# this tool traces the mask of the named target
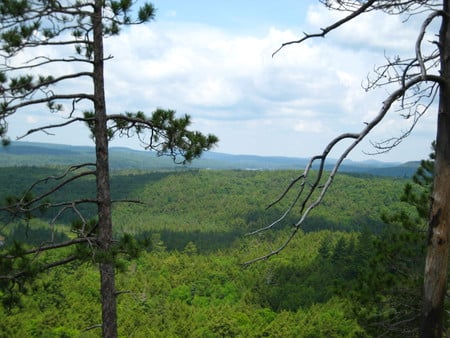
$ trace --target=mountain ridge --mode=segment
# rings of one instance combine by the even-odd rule
[[[281,156],[239,155],[213,152],[207,152],[199,159],[195,160],[190,164],[181,166],[173,163],[170,157],[159,156],[153,151],[138,150],[120,146],[110,148],[110,161],[112,170],[136,169],[143,170],[174,170],[186,168],[195,169],[264,170],[304,169],[310,158],[287,157]],[[29,142],[13,142],[8,146],[0,148],[0,167],[25,166],[43,166],[68,165],[86,162],[93,162],[95,159],[94,146],[79,146],[60,144]],[[348,173],[365,174],[380,176],[411,177],[419,165],[421,161],[412,161],[404,163],[394,162],[385,162],[369,159],[371,160],[359,161],[345,160],[342,165],[340,171]],[[330,158],[325,165],[326,170],[331,168],[337,161]]]

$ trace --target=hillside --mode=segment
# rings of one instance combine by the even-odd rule
[[[118,260],[119,328],[121,336],[136,337],[369,337],[380,334],[377,323],[394,311],[388,304],[381,308],[377,296],[396,300],[383,281],[392,267],[391,260],[385,265],[375,253],[379,243],[390,243],[380,235],[386,227],[379,215],[385,211],[408,210],[398,199],[406,179],[347,174],[338,175],[322,206],[313,211],[299,233],[285,251],[269,260],[242,270],[241,263],[264,254],[284,241],[293,223],[299,216],[295,209],[278,228],[257,236],[245,236],[247,232],[269,225],[285,211],[287,201],[266,209],[299,172],[291,170],[191,170],[179,171],[155,171],[129,170],[113,172],[111,183],[114,199],[139,198],[144,204],[114,203],[113,220],[117,239],[126,232],[143,246],[143,251],[136,259],[125,255]],[[24,284],[29,291],[20,296],[20,309],[9,311],[7,296],[0,305],[0,337],[98,337],[99,331],[95,328],[99,320],[98,272],[94,264],[76,263],[53,269],[39,276],[35,282]],[[5,246],[17,245],[14,240],[37,244],[46,243],[51,236],[58,243],[73,235],[70,219],[66,217],[50,227],[54,214],[37,214],[28,222],[4,223],[0,230],[0,236],[5,239]],[[36,179],[60,173],[61,168],[26,167],[0,167],[0,201],[7,195],[21,192]],[[93,195],[93,178],[85,178],[52,197],[53,203]],[[55,255],[74,254],[85,247],[81,246],[61,253],[43,252],[38,256],[43,262]],[[82,212],[87,219],[96,212],[88,208]],[[55,183],[50,179],[42,182],[44,189]],[[289,201],[296,193],[287,195]]]
[[[212,169],[271,170],[302,169],[310,159],[303,158],[245,155],[234,155],[211,152],[204,153],[203,157],[186,166],[175,165],[169,157],[158,157],[155,152],[143,151],[120,147],[112,147],[110,151],[111,170],[137,169],[141,170],[176,169],[190,168],[195,169]],[[0,167],[23,166],[51,166],[68,165],[94,161],[94,148],[87,146],[76,146],[26,142],[14,142],[7,147],[0,148]],[[372,161],[357,162],[346,160],[341,168],[341,172],[398,177],[411,177],[420,162],[412,162],[403,164]],[[334,161],[330,160],[326,167],[331,168]]]
[[[210,249],[229,245],[249,231],[266,226],[282,215],[286,207],[286,201],[267,210],[266,206],[277,198],[285,188],[298,173],[292,170],[274,171],[234,170],[191,170],[183,171],[115,171],[110,181],[114,200],[125,199],[141,200],[144,205],[138,205],[123,203],[116,204],[114,208],[115,231],[133,234],[140,237],[156,232],[160,234],[169,248],[181,250],[189,241],[194,242],[199,249]],[[342,174],[337,177],[322,206],[313,212],[302,228],[308,232],[326,229],[331,230],[352,231],[369,228],[374,232],[379,232],[383,226],[379,216],[383,212],[400,208],[401,204],[397,199],[406,180],[383,177]],[[13,173],[8,167],[0,168],[0,202],[4,203],[5,197],[22,193],[37,180],[63,173],[61,169],[38,167],[16,167]],[[50,198],[53,203],[95,197],[93,177],[87,177],[62,189]],[[33,195],[40,194],[57,184],[58,180],[48,179],[37,185]],[[58,218],[60,223],[68,225],[77,216],[72,213],[66,212]],[[78,207],[88,219],[96,213],[94,205]],[[36,217],[42,218],[47,222],[55,217],[57,210],[51,209],[44,214],[36,213]],[[282,229],[296,221],[297,213],[293,212],[281,225]],[[0,235],[8,236],[0,230]]]

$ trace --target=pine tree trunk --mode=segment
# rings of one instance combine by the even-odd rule
[[[447,280],[449,245],[450,211],[450,85],[450,35],[449,16],[450,0],[443,0],[443,7],[444,13],[440,33],[441,73],[444,81],[440,88],[438,119],[436,142],[436,151],[434,183],[431,199],[431,204],[428,233],[427,254],[425,265],[421,337],[442,337],[443,331],[444,300],[447,289]]]
[[[117,321],[115,291],[115,273],[113,260],[109,252],[113,242],[112,229],[111,202],[109,174],[108,135],[104,85],[104,71],[103,38],[102,15],[102,0],[95,0],[95,6],[93,20],[94,40],[94,93],[95,101],[94,105],[96,122],[94,133],[96,149],[96,176],[98,208],[98,245],[101,252],[100,272],[101,286],[102,316],[102,325],[103,337],[112,338],[117,337]]]

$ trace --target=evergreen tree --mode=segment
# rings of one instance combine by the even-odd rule
[[[374,240],[372,245],[373,251],[358,281],[356,289],[357,298],[364,305],[360,310],[360,318],[365,318],[368,329],[372,328],[373,333],[383,333],[388,336],[415,336],[419,334],[424,263],[426,236],[426,230],[430,201],[430,197],[433,181],[433,173],[435,153],[435,144],[433,141],[429,159],[422,160],[411,181],[405,184],[400,200],[408,205],[408,209],[388,214],[382,214],[382,218],[389,226],[386,232]]]
[[[50,133],[53,128],[69,127],[78,123],[84,123],[90,128],[95,144],[97,161],[71,167],[66,174],[58,178],[58,183],[47,192],[34,196],[32,192],[35,185],[30,188],[25,196],[12,200],[3,210],[15,215],[24,214],[27,221],[38,208],[57,208],[73,210],[79,217],[74,228],[78,238],[61,243],[52,243],[37,247],[25,249],[18,244],[1,256],[1,286],[9,291],[19,279],[49,268],[70,262],[85,256],[87,251],[94,262],[99,264],[101,281],[102,317],[103,337],[117,337],[115,274],[114,266],[116,253],[122,250],[113,237],[111,213],[112,203],[109,180],[110,181],[108,144],[111,137],[136,135],[148,149],[156,150],[160,154],[167,154],[176,159],[181,155],[181,162],[190,161],[209,149],[218,141],[216,137],[188,130],[191,118],[187,115],[177,118],[172,110],[158,109],[149,116],[140,111],[133,113],[107,112],[105,96],[104,65],[111,57],[104,55],[103,38],[119,34],[123,25],[140,24],[150,21],[154,15],[154,6],[146,2],[137,10],[133,10],[133,1],[123,0],[69,0],[65,1],[47,0],[5,0],[0,3],[0,38],[2,62],[0,66],[0,136],[4,145],[9,142],[7,135],[8,117],[28,107],[46,107],[51,113],[59,114],[66,119],[63,123],[47,125],[28,131],[27,135],[38,132]],[[78,178],[94,174],[96,181],[96,196],[56,205],[47,202],[47,198],[54,192]],[[36,265],[35,261],[26,257],[62,247],[84,244],[84,249],[61,259]],[[78,206],[91,202],[97,205],[96,222],[89,222],[79,211]],[[75,83],[83,83],[86,91],[66,92]],[[61,65],[68,69],[75,69],[70,73],[57,73],[56,69]],[[55,56],[55,49],[61,56]]]
[[[435,149],[436,144],[433,140],[432,147],[432,151],[429,155],[429,159],[421,160],[420,165],[417,169],[412,178],[412,182],[405,184],[400,200],[408,204],[414,208],[415,213],[413,214],[404,212],[387,216],[383,214],[384,220],[388,223],[401,223],[405,229],[418,230],[423,230],[426,226],[430,210],[430,200],[433,184],[434,171]]]

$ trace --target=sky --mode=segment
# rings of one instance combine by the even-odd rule
[[[141,110],[149,113],[157,108],[174,109],[180,115],[189,114],[193,120],[192,129],[217,135],[221,141],[213,151],[232,154],[250,154],[266,156],[308,157],[319,154],[333,138],[343,133],[360,131],[370,119],[376,115],[388,93],[388,88],[366,92],[361,86],[376,66],[384,64],[387,56],[412,56],[420,18],[413,18],[405,22],[403,17],[378,14],[367,15],[330,34],[324,39],[312,39],[302,44],[286,47],[272,58],[272,53],[284,42],[298,39],[305,32],[314,33],[336,20],[339,14],[329,11],[317,1],[307,0],[231,0],[223,1],[197,0],[155,0],[156,14],[154,22],[125,28],[119,36],[105,40],[105,54],[114,56],[106,65],[106,84],[107,108],[109,113]],[[409,125],[397,112],[391,112],[366,140],[349,155],[350,160],[373,160],[402,162],[427,158],[435,135],[436,111],[434,107],[416,126],[414,132],[398,146],[386,154],[372,155],[375,151],[371,143],[402,135]],[[56,131],[54,136],[36,134],[22,140],[79,145],[92,144],[87,129],[81,126]],[[12,139],[30,129],[56,120],[46,112],[31,110],[18,113],[10,121],[9,134]],[[113,140],[112,146],[140,147],[136,140],[122,138]],[[329,156],[339,157],[339,148]]]

